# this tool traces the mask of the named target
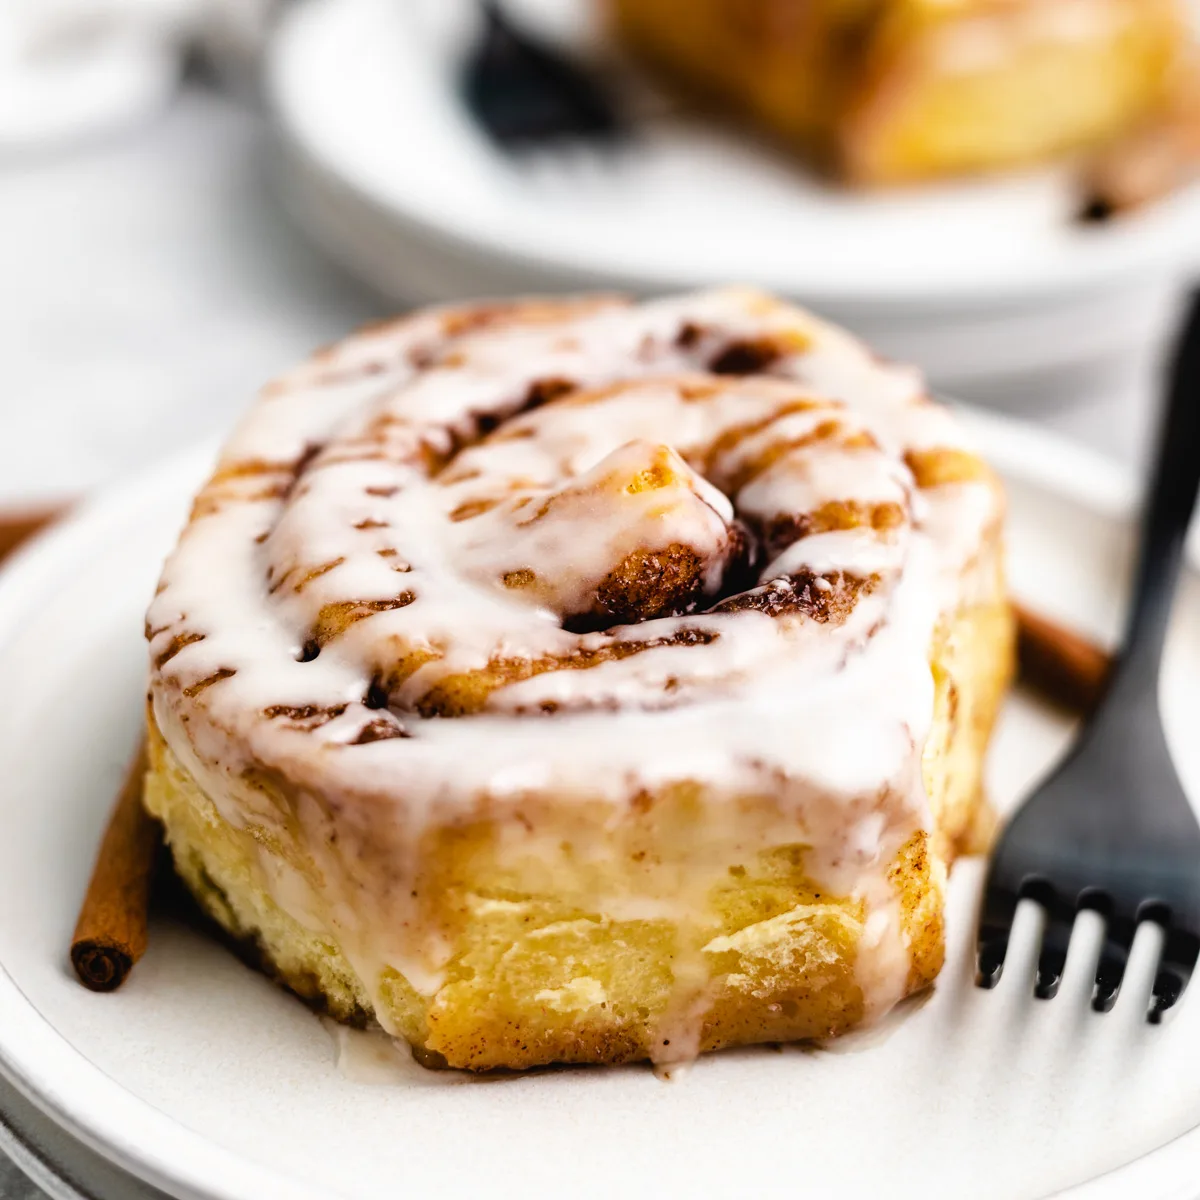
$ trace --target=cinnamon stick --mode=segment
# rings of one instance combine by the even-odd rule
[[[0,560],[62,512],[60,508],[42,508],[0,514]]]
[[[161,840],[161,827],[145,810],[142,803],[143,782],[148,763],[144,738],[129,768],[107,826],[77,922],[71,946],[71,961],[81,982],[91,990],[105,992],[119,988],[146,949],[149,903],[153,870]]]
[[[1076,712],[1086,713],[1093,710],[1100,700],[1111,669],[1112,659],[1107,652],[1076,632],[1017,603],[1015,607],[1018,627],[1018,664],[1021,679],[1053,701]]]

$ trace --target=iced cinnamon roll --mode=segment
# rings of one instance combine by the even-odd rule
[[[727,290],[636,305],[612,298],[497,304],[426,311],[360,332],[265,388],[200,493],[149,610],[151,766],[146,803],[164,822],[178,871],[206,910],[287,986],[345,1021],[374,1021],[432,1062],[476,1070],[560,1062],[678,1061],[730,1044],[830,1036],[876,1017],[933,980],[942,964],[945,871],[978,815],[982,757],[1011,666],[1011,629],[1002,576],[1000,486],[911,369],[884,363],[845,333],[755,291]]]

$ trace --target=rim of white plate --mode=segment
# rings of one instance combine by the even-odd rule
[[[265,54],[264,96],[276,123],[321,172],[359,194],[416,239],[544,282],[550,277],[579,286],[657,292],[695,288],[712,282],[700,256],[661,252],[652,244],[626,250],[611,238],[596,246],[538,223],[507,220],[497,230],[469,227],[447,215],[445,195],[426,181],[427,172],[385,169],[373,148],[398,145],[397,138],[375,137],[368,123],[379,120],[379,105],[358,105],[341,118],[335,116],[336,106],[312,104],[311,97],[328,89],[314,87],[309,69],[319,53],[359,16],[375,14],[391,0],[359,0],[331,5],[328,0],[307,0],[286,12]],[[873,271],[867,286],[862,271],[826,269],[808,281],[778,270],[769,257],[751,264],[755,281],[770,289],[803,296],[812,306],[835,305],[864,312],[893,310],[898,306],[936,311],[963,304],[994,308],[1067,298],[1132,279],[1181,276],[1200,264],[1200,245],[1192,234],[1200,211],[1199,184],[1126,219],[1079,233],[1082,244],[1066,253],[1026,259],[1017,275],[995,261],[986,267],[954,265],[937,273],[928,261],[925,270]],[[1001,184],[1039,175],[1035,169],[998,178]],[[363,130],[372,134],[372,153],[356,152],[364,143]],[[993,186],[992,179],[958,185],[967,188]]]
[[[137,1178],[187,1200],[243,1200],[268,1194],[275,1200],[329,1200],[327,1196],[220,1147],[132,1093],[81,1054],[31,1003],[0,961],[0,1072],[43,1113],[85,1144]],[[204,461],[214,458],[216,442],[207,442],[97,496],[21,550],[0,573],[0,648],[11,638],[15,620],[56,577],[71,569],[75,547],[133,519],[140,508],[182,475],[199,477]],[[996,465],[1010,475],[1114,519],[1129,515],[1137,495],[1132,478],[1121,467],[1093,451],[1021,422],[972,409],[963,411],[968,425]],[[1074,1200],[1103,1200],[1132,1193],[1150,1174],[1159,1175],[1159,1161],[1200,1163],[1200,1125],[1121,1167],[1062,1193]]]

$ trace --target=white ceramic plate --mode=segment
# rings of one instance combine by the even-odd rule
[[[518,168],[492,148],[465,115],[455,93],[455,67],[474,30],[475,0],[309,0],[286,18],[269,58],[269,95],[286,134],[321,170],[371,203],[416,241],[476,262],[483,277],[518,274],[535,287],[612,285],[659,291],[743,278],[824,306],[952,311],[963,303],[986,307],[1088,293],[1114,284],[1163,277],[1200,263],[1200,188],[1179,195],[1138,216],[1102,227],[1082,227],[1070,219],[1076,200],[1065,172],[1041,171],[983,181],[857,194],[823,187],[792,162],[743,135],[660,117],[647,123],[635,151],[608,161],[593,152],[545,152],[538,162]],[[556,36],[594,43],[597,35],[582,18],[599,8],[598,0],[508,0],[531,24],[553,24]]]
[[[482,1083],[410,1069],[383,1086],[355,1082],[338,1071],[330,1037],[305,1008],[196,932],[159,922],[149,952],[123,991],[106,997],[85,992],[70,977],[65,950],[100,829],[140,721],[143,684],[142,613],[164,553],[211,454],[199,451],[100,499],[20,557],[0,581],[0,762],[0,1068],[60,1125],[138,1177],[188,1200],[314,1200],[318,1197],[631,1197],[806,1194],[816,1196],[1031,1197],[1078,1185],[1080,1197],[1192,1197],[1200,1187],[1200,984],[1194,985],[1164,1028],[1143,1023],[1153,937],[1143,930],[1117,1010],[1102,1018],[1087,1010],[1087,954],[1095,952],[1095,927],[1081,930],[1060,997],[1048,1005],[1031,1000],[1030,940],[1019,935],[999,990],[985,994],[972,987],[969,949],[981,863],[960,863],[951,885],[948,964],[932,995],[873,1036],[853,1037],[827,1051],[756,1049],[710,1056],[669,1084],[644,1067],[558,1071]],[[1012,566],[1017,591],[1097,635],[1114,631],[1127,567],[1130,487],[1105,463],[1023,427],[978,417],[981,444],[1010,481]],[[1193,727],[1200,696],[1200,580],[1190,578],[1180,602],[1165,684],[1168,731],[1193,794],[1200,795],[1200,750]],[[1025,697],[1011,702],[992,758],[994,795],[1009,804],[1063,748],[1069,726]]]

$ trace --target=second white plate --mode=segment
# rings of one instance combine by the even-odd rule
[[[414,241],[476,264],[481,278],[521,276],[531,288],[610,286],[663,292],[732,278],[757,283],[827,308],[951,313],[966,303],[986,311],[1168,277],[1200,264],[1200,189],[1191,189],[1139,215],[1103,226],[1084,227],[1071,220],[1077,200],[1066,173],[1050,170],[912,189],[857,193],[823,186],[794,163],[744,135],[663,119],[647,122],[633,151],[609,157],[587,150],[548,151],[518,166],[494,150],[465,114],[456,91],[457,68],[478,16],[474,0],[308,0],[285,18],[269,57],[269,96],[286,135],[320,171],[370,204]],[[599,0],[526,0],[516,6],[529,23],[550,21],[567,38],[595,39],[583,17],[600,9]]]

